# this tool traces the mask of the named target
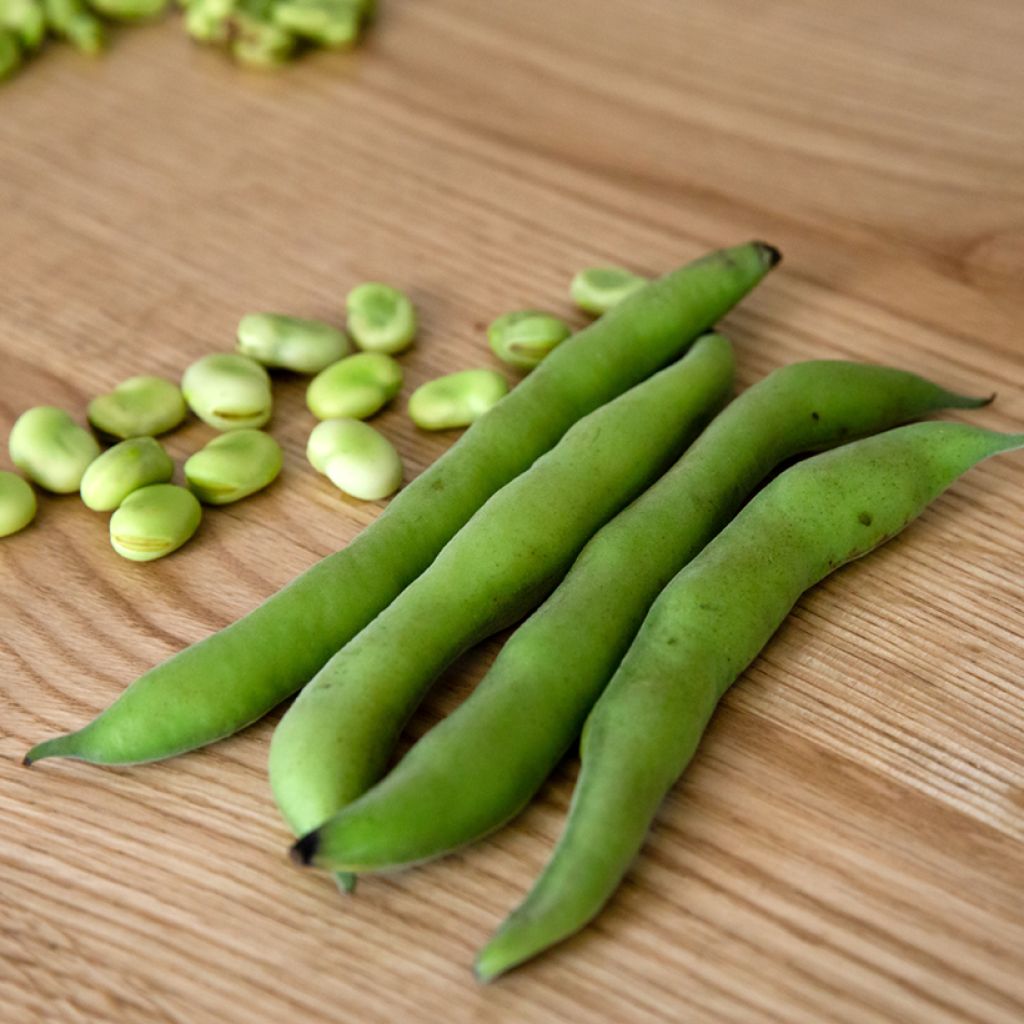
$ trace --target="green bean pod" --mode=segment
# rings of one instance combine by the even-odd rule
[[[269,759],[271,788],[287,823],[300,835],[318,826],[372,785],[385,769],[403,725],[437,675],[470,645],[521,617],[549,592],[594,531],[641,491],[683,450],[730,396],[733,372],[731,345],[719,335],[707,335],[683,359],[579,421],[550,452],[493,496],[442,550],[430,567],[328,662],[294,702],[274,732]]]
[[[764,646],[803,593],[839,567],[866,554],[895,535],[972,465],[997,453],[1024,446],[1024,434],[1011,436],[956,423],[925,423],[900,428],[815,457],[786,471],[754,498],[708,547],[668,585],[651,609],[627,655],[588,718],[581,743],[582,765],[563,834],[549,863],[531,891],[478,956],[475,969],[480,980],[490,980],[576,932],[600,911],[637,855],[662,799],[690,762],[717,702]]]
[[[142,676],[109,708],[82,730],[41,743],[29,752],[27,761],[53,756],[69,756],[101,763],[130,763],[165,758],[216,741],[252,723],[303,685],[432,562],[443,546],[492,494],[527,468],[583,416],[645,378],[689,347],[694,337],[715,322],[760,281],[779,259],[777,251],[761,243],[751,243],[708,255],[661,278],[558,347],[513,392],[473,426],[448,451],[392,500],[385,512],[343,550],[328,556],[241,620],[187,648]]]
[[[339,869],[362,872],[391,870],[440,856],[500,826],[526,805],[579,734],[584,719],[619,664],[651,604],[670,579],[729,521],[756,486],[779,464],[799,453],[829,447],[948,407],[973,408],[986,402],[954,394],[912,374],[888,368],[838,361],[810,361],[779,368],[731,402],[668,473],[591,539],[556,592],[507,642],[490,671],[464,703],[423,737],[386,778],[319,829],[318,862]]]

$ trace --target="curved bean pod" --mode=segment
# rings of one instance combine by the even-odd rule
[[[779,252],[761,242],[715,252],[656,281],[559,347],[511,393],[392,501],[386,511],[344,549],[323,559],[248,615],[160,664],[137,680],[114,704],[82,730],[38,744],[26,757],[28,762],[51,756],[69,756],[101,763],[130,763],[166,758],[218,740],[252,723],[299,688],[428,566],[443,546],[489,497],[550,449],[575,421],[643,379],[688,348],[697,335],[719,319],[778,263]]]
[[[437,675],[468,647],[519,618],[549,592],[596,529],[645,488],[692,439],[730,396],[733,372],[731,345],[719,335],[702,338],[684,359],[584,418],[547,454],[490,499],[442,550],[431,566],[334,657],[303,690],[276,728],[270,750],[270,783],[279,808],[296,834],[307,833],[366,790],[383,773],[405,722]]]
[[[719,699],[764,646],[803,593],[838,568],[895,536],[964,471],[993,454],[1024,446],[1024,435],[1004,435],[956,423],[925,423],[897,429],[806,460],[771,482],[660,595],[613,679],[588,718],[581,743],[582,766],[564,831],[551,859],[531,892],[477,957],[476,975],[486,982],[574,933],[594,917],[611,897],[640,848],[661,801],[689,763]]]
[[[389,870],[440,856],[502,825],[528,802],[576,738],[586,715],[617,667],[654,599],[672,577],[727,523],[757,484],[778,464],[801,452],[829,447],[947,407],[971,408],[986,402],[953,394],[915,375],[888,368],[836,361],[813,361],[784,366],[753,386],[727,407],[667,474],[593,537],[551,598],[509,639],[487,676],[461,706],[425,735],[386,778],[318,830],[318,863],[357,872]]]

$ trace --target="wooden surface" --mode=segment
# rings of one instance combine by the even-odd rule
[[[280,382],[273,431],[287,449],[286,471],[270,492],[208,515],[195,543],[166,561],[144,567],[120,560],[107,545],[106,522],[72,498],[43,498],[37,525],[0,545],[0,1017],[5,1023],[379,1021],[972,1022],[1019,1022],[1024,1014],[1024,582],[1024,456],[1003,457],[971,473],[897,541],[812,592],[723,705],[692,769],[667,802],[645,852],[607,913],[581,937],[487,990],[470,980],[471,956],[537,873],[559,830],[575,766],[568,762],[529,812],[489,841],[426,869],[365,884],[345,902],[323,877],[295,869],[264,779],[270,720],[225,743],[163,765],[113,771],[66,762],[19,766],[29,743],[84,723],[142,670],[242,613],[372,520],[378,507],[343,501],[302,460],[310,420],[296,379]],[[423,313],[422,340],[405,361],[409,388],[437,372],[491,362],[481,327],[500,311],[531,304],[567,313],[566,282],[579,266],[606,260],[657,273],[714,246],[763,236],[785,249],[786,262],[725,324],[737,344],[743,386],[791,359],[834,355],[895,363],[1000,401],[970,420],[1009,430],[1024,427],[1024,26],[1019,1],[829,0],[560,1],[385,0],[378,32],[356,55],[319,55],[275,77],[242,72],[164,23],[124,33],[101,62],[55,48],[0,92],[0,434],[26,406],[53,402],[81,414],[88,397],[139,371],[176,375],[196,356],[230,346],[238,316],[260,306],[337,319],[343,293],[358,280],[384,277],[411,291]],[[417,735],[463,697],[494,655],[493,643],[451,671],[411,727]],[[379,419],[416,474],[451,441],[414,433],[399,406]],[[194,423],[168,439],[176,458],[195,450],[212,432]]]

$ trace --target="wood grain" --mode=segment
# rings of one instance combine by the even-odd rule
[[[264,778],[271,719],[232,740],[163,765],[112,771],[64,762],[20,768],[31,741],[82,724],[146,667],[239,615],[372,520],[379,508],[343,500],[303,464],[309,421],[299,379],[281,379],[273,431],[286,448],[286,471],[269,492],[208,515],[196,541],[168,560],[144,567],[123,562],[107,546],[105,521],[72,498],[44,498],[37,526],[0,545],[0,1019],[13,1024],[448,1021],[890,1022],[1008,1024],[1024,1019],[1024,581],[1024,459],[1007,456],[971,473],[896,542],[812,592],[724,703],[693,768],[669,798],[643,856],[605,915],[583,935],[489,989],[476,988],[467,970],[475,950],[530,883],[557,836],[575,771],[568,762],[521,819],[477,847],[416,872],[364,882],[357,897],[341,902],[326,879],[294,869]],[[579,266],[608,259],[655,273],[713,247],[763,235],[786,250],[786,264],[725,323],[737,346],[744,386],[786,361],[815,356],[857,357],[905,366],[999,402],[969,419],[1007,430],[1024,425],[1024,25],[1018,0],[690,2],[387,0],[378,30],[354,55],[318,55],[274,77],[241,72],[165,23],[126,32],[98,63],[55,48],[3,89],[0,123],[0,433],[29,405],[48,402],[81,412],[88,398],[134,372],[176,374],[201,353],[230,346],[237,317],[260,306],[337,319],[343,294],[356,281],[382,277],[410,290],[423,313],[423,339],[405,361],[409,389],[439,371],[492,362],[482,332],[491,316],[527,303],[570,315],[565,284]],[[467,694],[498,648],[494,640],[450,671],[409,731],[419,734]],[[451,441],[414,432],[399,406],[379,419],[416,474]],[[168,440],[179,459],[212,433],[194,423]]]

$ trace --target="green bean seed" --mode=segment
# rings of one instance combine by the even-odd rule
[[[98,13],[108,18],[124,21],[136,21],[154,17],[162,12],[167,6],[167,0],[89,0],[90,6]]]
[[[602,315],[642,288],[648,283],[647,279],[619,267],[595,267],[580,271],[573,279],[570,286],[570,293],[573,300],[583,311],[598,315]]]
[[[315,469],[328,477],[334,485],[347,494],[363,500],[380,500],[394,493],[401,486],[403,469],[399,455],[391,443],[382,435],[367,424],[355,419],[331,419],[320,423],[311,433],[307,447],[307,457]]]
[[[304,374],[315,374],[349,354],[353,348],[344,332],[320,321],[270,313],[257,313],[244,316],[237,327],[238,351],[265,366],[285,369]]]
[[[238,62],[250,67],[263,70],[272,70],[287,62],[294,51],[296,40],[293,34],[272,22],[273,0],[238,0],[232,19],[231,52]]]
[[[403,383],[403,372],[399,364],[388,355],[376,352],[361,352],[343,359],[324,369],[309,385],[306,398],[307,404],[313,415],[322,420],[342,417],[364,419],[377,412],[397,395]]]
[[[214,742],[252,723],[307,682],[327,660],[396,599],[432,562],[457,531],[500,488],[528,468],[578,420],[688,350],[697,334],[716,322],[778,263],[780,255],[773,247],[755,242],[712,253],[668,274],[561,345],[507,397],[393,499],[387,511],[343,549],[324,559],[239,621],[176,654],[137,679],[110,707],[80,730],[39,743],[26,755],[28,763],[60,755],[101,763],[129,763],[162,759]]]
[[[120,383],[110,392],[94,398],[88,405],[88,418],[97,431],[105,435],[122,439],[134,437],[159,435],[177,427],[185,419],[187,408],[181,390],[173,383],[160,377],[144,375],[130,378]]]
[[[241,429],[218,436],[185,462],[184,474],[191,490],[204,504],[221,505],[239,500],[266,487],[276,479],[282,467],[283,455],[281,448],[275,439],[265,432],[253,429]]]
[[[47,22],[54,34],[65,38],[81,52],[91,56],[98,55],[106,46],[106,35],[102,22],[88,8],[83,0],[44,0],[43,4]]]
[[[229,40],[232,30],[232,18],[236,5],[236,0],[191,0],[185,12],[184,21],[186,32],[193,38],[202,42],[223,44]]]
[[[72,493],[78,490],[87,467],[100,453],[100,447],[93,436],[76,422],[63,410],[48,406],[40,406],[29,410],[20,416],[13,426],[9,440],[9,450],[12,461],[36,484],[55,493]]]
[[[244,15],[236,15],[233,21],[236,33],[231,44],[232,55],[240,64],[259,70],[273,70],[287,63],[294,53],[296,42],[294,35],[276,25]]]
[[[888,368],[835,361],[809,361],[782,367],[746,390],[719,415],[669,471],[590,540],[557,590],[506,642],[493,666],[466,701],[426,734],[379,784],[320,829],[320,863],[358,872],[391,870],[445,854],[499,827],[529,802],[576,738],[584,720],[625,654],[650,606],[670,579],[705,547],[775,466],[801,453],[833,446],[948,407],[973,409],[988,400],[959,396],[912,374]]]
[[[11,30],[0,26],[0,81],[12,75],[22,65],[22,50],[17,35]]]
[[[266,370],[257,362],[243,355],[222,353],[217,353],[203,357],[187,368],[182,379],[182,390],[189,407],[205,422],[222,431],[244,428],[259,428],[270,419],[272,406],[271,383]]]
[[[320,825],[375,782],[391,757],[402,726],[438,674],[469,646],[521,617],[549,593],[593,532],[642,491],[689,443],[731,394],[734,363],[730,344],[718,335],[701,338],[684,358],[578,421],[551,450],[492,497],[448,543],[429,568],[326,664],[282,718],[271,743],[270,772],[272,790],[286,820],[299,834]]]
[[[23,478],[14,473],[0,470],[0,537],[6,537],[19,531],[31,523],[37,512],[37,500],[31,485]]]
[[[202,513],[198,500],[189,490],[169,483],[160,483],[144,487],[129,494],[112,516],[110,522],[110,539],[115,551],[127,559],[135,561],[148,561],[160,558],[178,549],[192,537],[200,524]]]
[[[758,654],[804,592],[839,567],[862,556],[903,530],[932,500],[975,463],[1000,452],[1024,446],[1024,435],[1008,436],[956,423],[923,423],[890,431],[801,462],[769,483],[701,553],[671,581],[653,605],[628,653],[587,719],[580,745],[582,764],[563,834],[549,863],[527,897],[478,956],[476,971],[486,982],[577,931],[600,911],[637,855],[659,804],[691,759],[715,707],[728,688]]]
[[[500,359],[517,368],[532,369],[558,345],[571,335],[571,329],[565,321],[554,315],[536,311],[527,310],[508,313],[495,320],[488,329],[488,336],[491,348]]]
[[[300,37],[328,48],[341,49],[353,46],[357,41],[365,19],[364,6],[359,0],[279,0],[273,8],[273,19],[276,24]]]
[[[82,479],[80,489],[83,502],[94,511],[111,511],[120,506],[128,495],[140,488],[170,480],[173,474],[174,464],[162,445],[152,437],[142,436],[123,441],[100,455],[89,465]]]
[[[379,283],[365,283],[354,288],[348,295],[346,301],[348,330],[358,347],[365,350],[394,354],[405,351],[412,343],[418,327],[415,310],[408,297],[393,287]]]
[[[408,402],[408,414],[417,426],[426,430],[444,430],[469,426],[496,405],[509,391],[508,383],[500,373],[488,369],[476,369],[458,372],[426,382],[414,391]]]
[[[40,0],[5,0],[0,5],[0,26],[12,32],[16,37],[22,48],[30,51],[35,50],[41,45],[46,29],[46,21]]]

